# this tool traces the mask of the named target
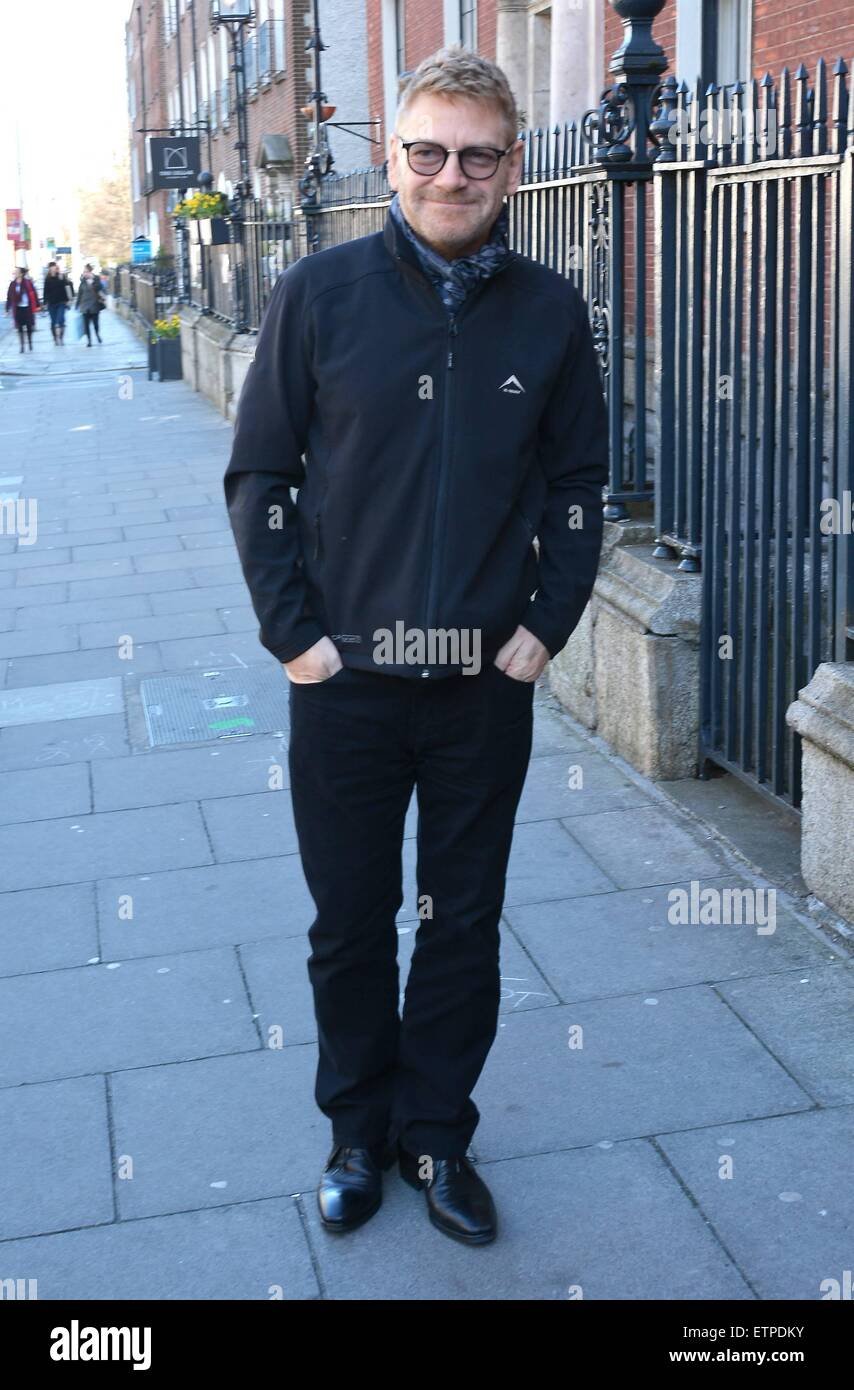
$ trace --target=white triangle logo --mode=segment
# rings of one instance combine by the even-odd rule
[[[523,393],[525,389],[521,384],[515,375],[512,375],[501,385],[500,390],[511,394],[518,394]]]

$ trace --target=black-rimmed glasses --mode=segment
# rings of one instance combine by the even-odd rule
[[[462,172],[466,177],[474,179],[487,179],[493,176],[497,170],[500,159],[514,147],[515,140],[505,149],[483,146],[473,146],[460,150],[448,149],[439,144],[425,141],[401,141],[401,146],[406,152],[409,167],[417,174],[433,176],[442,170],[450,153],[457,153]]]

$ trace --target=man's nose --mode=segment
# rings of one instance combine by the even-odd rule
[[[434,178],[433,183],[448,190],[461,188],[466,185],[468,181],[462,170],[459,160],[459,154],[455,152],[449,152],[444,166]]]

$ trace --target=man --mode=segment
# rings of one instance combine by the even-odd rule
[[[73,298],[73,289],[66,275],[55,261],[50,261],[43,288],[43,297],[50,316],[52,336],[56,345],[63,345],[64,339],[66,309]]]
[[[378,1210],[383,1170],[398,1159],[405,1181],[425,1191],[429,1218],[444,1234],[473,1245],[494,1239],[497,1219],[490,1192],[465,1155],[480,1115],[470,1096],[495,1037],[500,996],[499,925],[514,818],[531,751],[534,682],[576,625],[591,593],[600,552],[607,455],[606,410],[584,301],[562,276],[507,250],[505,200],[521,182],[523,148],[514,98],[502,71],[456,44],[419,64],[403,94],[390,150],[389,179],[396,192],[383,231],[303,258],[276,281],[243,392],[223,487],[263,646],[282,662],[290,682],[290,777],[299,850],[317,914],[308,936],[320,1052],[314,1098],[332,1124],[333,1148],[317,1189],[321,1218],[328,1231],[351,1230]],[[402,902],[401,855],[405,816],[413,787],[418,791],[417,937],[400,1018],[395,916]]]

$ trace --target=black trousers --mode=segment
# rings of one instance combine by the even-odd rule
[[[91,327],[94,325],[96,336],[100,342],[99,323],[99,316],[100,310],[94,311],[83,311],[83,317],[84,325],[87,341],[91,343]]]
[[[489,662],[479,672],[438,678],[401,677],[347,667],[317,684],[291,684],[289,764],[293,806],[301,860],[317,914],[309,932],[308,973],[313,989],[320,1047],[314,1099],[332,1123],[333,1141],[360,1147],[396,1138],[412,1153],[437,1158],[464,1156],[480,1116],[470,1096],[495,1038],[500,997],[499,927],[514,820],[531,752],[534,683],[516,681]],[[400,1018],[396,915],[402,903],[402,848],[405,817],[413,786],[417,796],[417,935]]]

